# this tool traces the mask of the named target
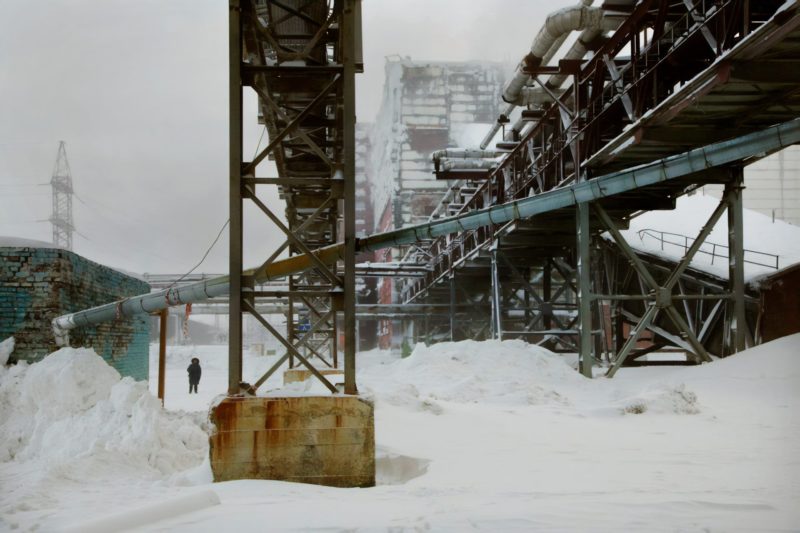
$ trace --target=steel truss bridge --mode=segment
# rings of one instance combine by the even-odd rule
[[[606,359],[610,376],[622,365],[654,349],[677,345],[698,362],[737,351],[756,341],[751,296],[744,282],[742,234],[743,166],[800,140],[800,8],[797,1],[748,0],[620,1],[551,16],[571,20],[582,33],[565,58],[551,65],[549,53],[536,55],[539,36],[521,64],[507,111],[523,104],[521,118],[494,149],[448,154],[437,165],[437,178],[458,180],[430,222],[357,239],[354,232],[354,75],[361,68],[359,0],[230,0],[231,231],[230,274],[59,317],[53,323],[61,343],[72,328],[226,295],[230,313],[229,394],[241,392],[241,315],[250,312],[287,350],[280,363],[303,364],[332,391],[336,389],[301,351],[307,347],[320,360],[338,367],[336,337],[344,336],[344,393],[355,393],[356,252],[399,246],[408,250],[403,263],[388,268],[415,274],[402,280],[403,303],[424,314],[416,318],[399,306],[419,338],[519,338],[580,354],[581,371],[588,376],[594,363]],[[676,198],[707,184],[723,184],[724,196],[680,261],[671,263],[635,252],[619,232],[642,211],[674,208]],[[243,204],[253,202],[287,238],[258,268],[242,271]],[[729,277],[724,281],[693,271],[689,265],[713,227],[725,215],[728,220]],[[246,88],[259,96],[260,116],[269,134],[269,144],[250,162],[242,157],[242,92]],[[288,302],[288,331],[278,332],[261,316],[272,297]],[[285,203],[286,225],[260,198],[260,189],[276,185]],[[275,161],[278,176],[260,177],[255,171],[268,157]],[[300,332],[296,326],[300,305],[311,318],[308,330]],[[256,389],[278,368],[278,364],[252,384]],[[269,280],[282,280],[279,289],[260,286]],[[497,124],[510,122],[505,112]]]

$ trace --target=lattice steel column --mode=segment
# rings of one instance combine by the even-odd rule
[[[455,330],[456,332],[456,282],[455,275],[453,272],[449,278],[449,303],[450,307],[449,311],[450,329],[450,341],[452,342],[456,340]]]
[[[356,395],[355,372],[355,72],[361,68],[359,0],[231,0],[230,31],[230,211],[231,215],[229,393],[240,393],[242,379],[241,312],[250,313],[286,350],[272,368],[245,389],[251,392],[259,387],[287,361],[301,364],[333,393],[338,389],[314,365],[338,366],[337,331],[344,332],[344,391]],[[253,203],[286,238],[261,265],[242,276],[243,203]],[[248,86],[258,96],[259,116],[269,135],[269,142],[248,161],[242,159],[242,89]],[[261,313],[259,302],[272,298],[288,299],[287,334],[278,332]],[[290,262],[309,262],[306,268],[285,271],[267,278],[267,273],[288,252]],[[259,193],[266,186],[276,187],[285,204],[283,216]],[[260,163],[273,160],[278,177],[257,177]],[[284,279],[284,285],[270,290],[255,286],[255,279]],[[345,243],[341,250],[319,257],[316,251],[334,246],[343,237]]]
[[[229,213],[230,217],[229,232],[229,268],[230,286],[229,309],[228,358],[228,395],[239,394],[239,385],[242,380],[242,277],[243,263],[242,172],[242,71],[242,39],[241,6],[240,0],[230,0],[229,5]]]

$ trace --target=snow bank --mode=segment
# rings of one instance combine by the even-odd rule
[[[498,403],[532,405],[567,405],[571,403],[568,392],[588,385],[587,380],[577,373],[559,356],[545,349],[518,340],[481,342],[469,341],[439,343],[429,347],[419,343],[408,358],[364,369],[364,379],[374,387],[379,397],[395,405],[415,405],[420,409],[440,412],[435,400],[465,403]]]
[[[122,463],[136,468],[168,474],[184,470],[201,462],[207,448],[207,435],[192,419],[164,412],[156,398],[149,394],[146,383],[123,378],[91,349],[64,348],[31,365],[21,363],[11,368],[0,368],[0,462],[17,461],[41,461],[47,466],[55,468],[73,463],[76,459],[87,458]]]
[[[685,383],[679,383],[674,385],[665,385],[653,387],[633,396],[627,397],[621,403],[620,409],[623,414],[642,414],[646,413],[667,414],[700,414],[697,395],[693,392],[687,389]]]
[[[0,342],[0,367],[6,365],[8,361],[11,354],[13,353],[15,345],[15,341],[14,337],[10,337]]]
[[[694,380],[717,380],[726,379],[745,380],[763,385],[765,381],[772,384],[775,380],[786,381],[795,381],[800,380],[800,333],[795,333],[748,349],[744,351],[692,369]]]

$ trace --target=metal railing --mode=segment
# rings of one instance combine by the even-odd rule
[[[644,242],[645,237],[650,237],[660,242],[660,250],[665,251],[665,245],[673,246],[683,250],[684,255],[696,240],[691,237],[676,233],[662,231],[650,228],[645,228],[637,232],[641,241]],[[762,266],[769,268],[779,269],[779,255],[746,249],[744,249],[744,262],[755,265]],[[697,253],[707,255],[711,257],[711,264],[714,264],[715,259],[725,260],[729,259],[728,246],[706,241],[701,246]],[[748,253],[750,257],[748,260]]]

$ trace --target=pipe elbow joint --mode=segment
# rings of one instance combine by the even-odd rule
[[[69,345],[69,330],[62,328],[58,322],[58,318],[52,320],[51,325],[52,330],[55,342],[58,347],[64,347]]]

